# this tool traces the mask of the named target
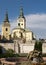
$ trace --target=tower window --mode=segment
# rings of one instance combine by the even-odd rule
[[[8,31],[8,28],[6,28],[6,31]]]
[[[20,26],[20,23],[18,23],[18,26]]]
[[[23,25],[22,23],[21,25]]]

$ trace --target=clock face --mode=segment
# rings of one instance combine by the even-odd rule
[[[21,20],[20,18],[19,22],[23,22],[22,18]]]

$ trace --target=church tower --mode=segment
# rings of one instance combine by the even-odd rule
[[[19,28],[21,28],[25,29],[26,27],[26,20],[24,16],[23,9],[21,6],[20,10],[20,14],[17,21],[18,23],[17,24]]]
[[[4,40],[9,40],[10,38],[10,25],[8,17],[8,13],[6,11],[5,18],[5,19],[2,26],[2,36]]]

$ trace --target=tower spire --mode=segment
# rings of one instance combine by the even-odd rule
[[[8,17],[8,12],[6,10],[5,18],[4,22],[9,22]]]
[[[23,7],[21,5],[20,9],[20,13],[19,18],[21,17],[24,18]]]

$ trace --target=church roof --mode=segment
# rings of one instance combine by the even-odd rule
[[[6,10],[5,18],[4,22],[8,22],[9,24],[8,13]]]
[[[4,28],[6,26],[10,26],[10,24],[6,22],[6,23],[3,24]]]
[[[22,6],[20,9],[20,13],[19,18],[25,18],[24,15]]]
[[[30,29],[26,28],[25,31],[28,32],[32,32]]]
[[[17,27],[12,30],[18,29],[25,30],[23,28]]]

